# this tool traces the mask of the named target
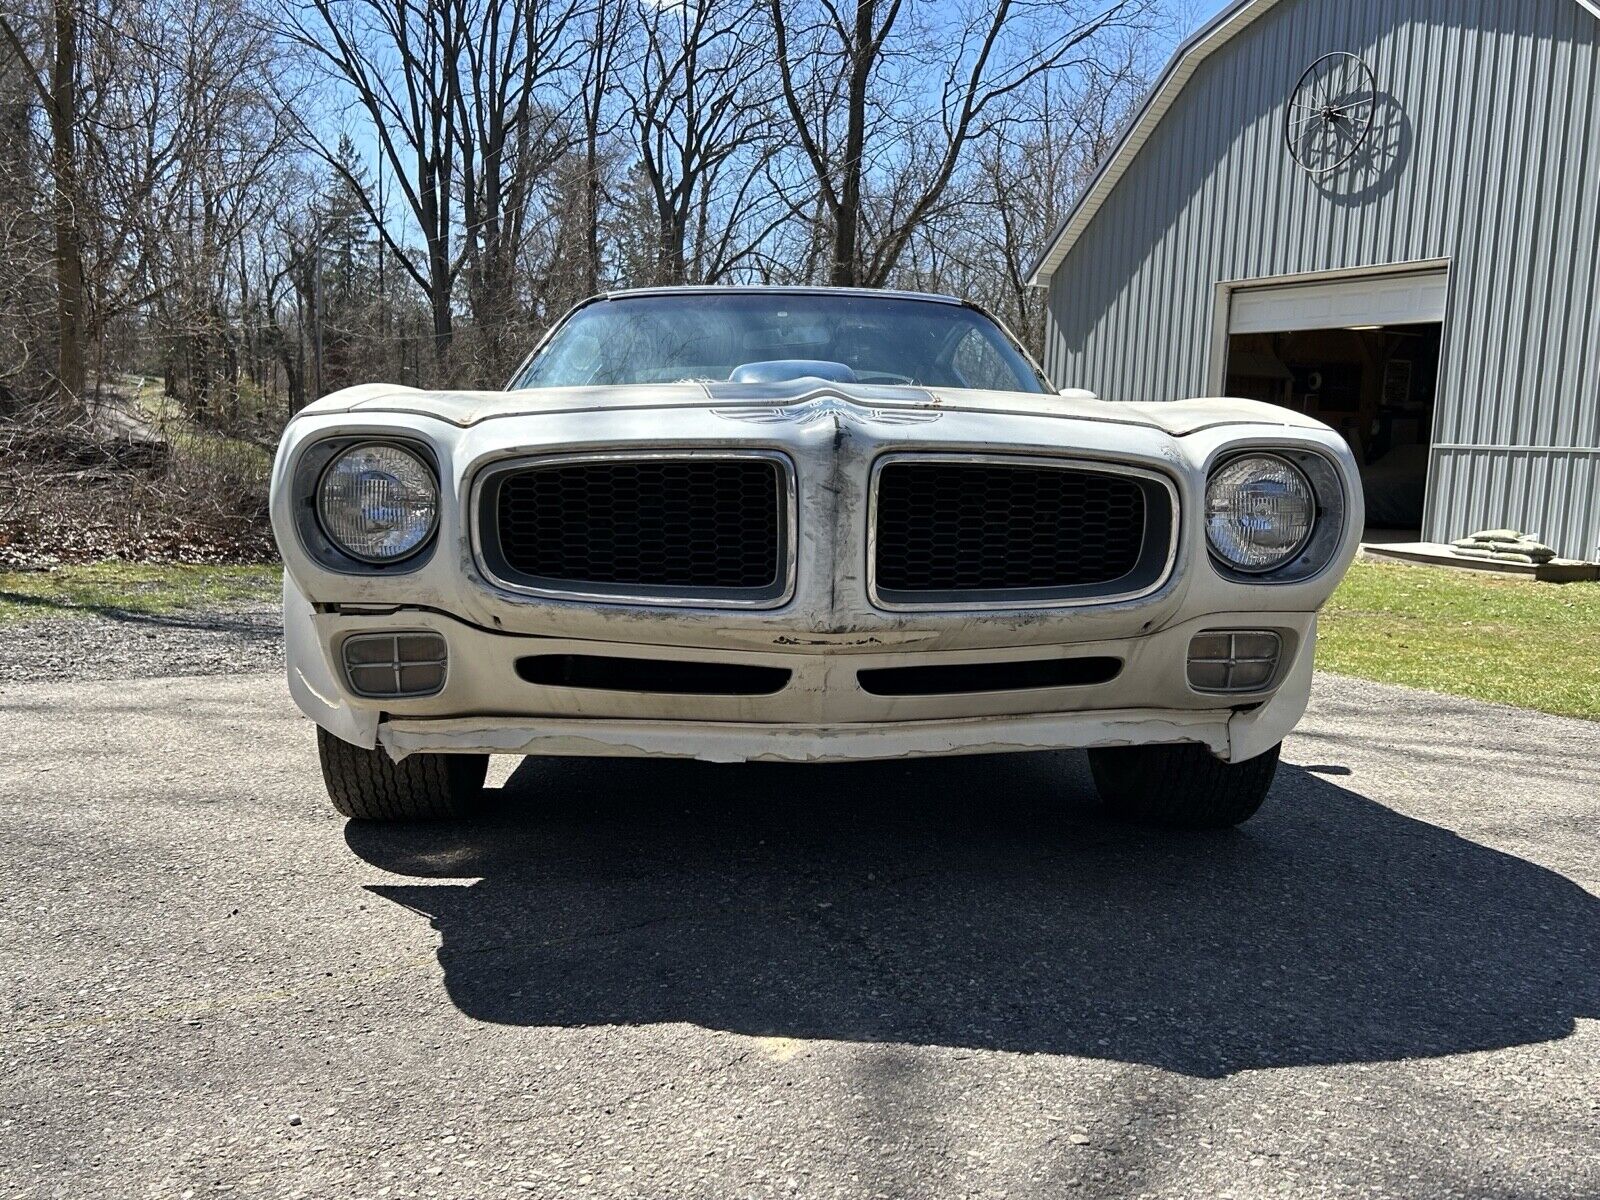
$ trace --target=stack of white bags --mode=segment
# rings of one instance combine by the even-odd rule
[[[1507,529],[1497,529],[1479,532],[1452,543],[1453,551],[1458,556],[1537,565],[1547,563],[1556,557],[1556,551],[1541,542],[1537,536]]]

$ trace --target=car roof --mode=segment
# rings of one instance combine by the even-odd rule
[[[598,299],[683,295],[762,294],[779,294],[833,296],[850,296],[915,300],[970,307],[967,301],[950,295],[883,289],[852,287],[830,287],[807,285],[677,285],[616,290],[603,293]]]

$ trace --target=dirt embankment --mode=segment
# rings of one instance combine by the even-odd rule
[[[108,559],[149,562],[249,563],[272,560],[275,553],[267,520],[267,482],[271,451],[255,442],[226,437],[188,423],[152,420],[125,397],[113,394],[82,415],[40,411],[9,416],[0,422],[0,568],[46,568],[60,564]]]

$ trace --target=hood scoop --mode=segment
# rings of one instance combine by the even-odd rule
[[[744,403],[770,405],[794,404],[823,397],[867,407],[883,404],[898,405],[936,405],[940,402],[928,388],[906,385],[870,384],[822,379],[813,375],[772,381],[705,381],[700,384],[712,400],[720,404]]]
[[[734,384],[771,383],[805,379],[811,379],[830,382],[853,383],[858,381],[855,372],[847,364],[825,360],[797,359],[782,359],[747,363],[735,367],[729,377],[729,382]]]

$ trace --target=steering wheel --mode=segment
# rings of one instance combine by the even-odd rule
[[[897,385],[911,385],[915,382],[911,377],[896,373],[880,371],[862,371],[858,370],[856,374],[858,381],[864,383],[883,383]]]

